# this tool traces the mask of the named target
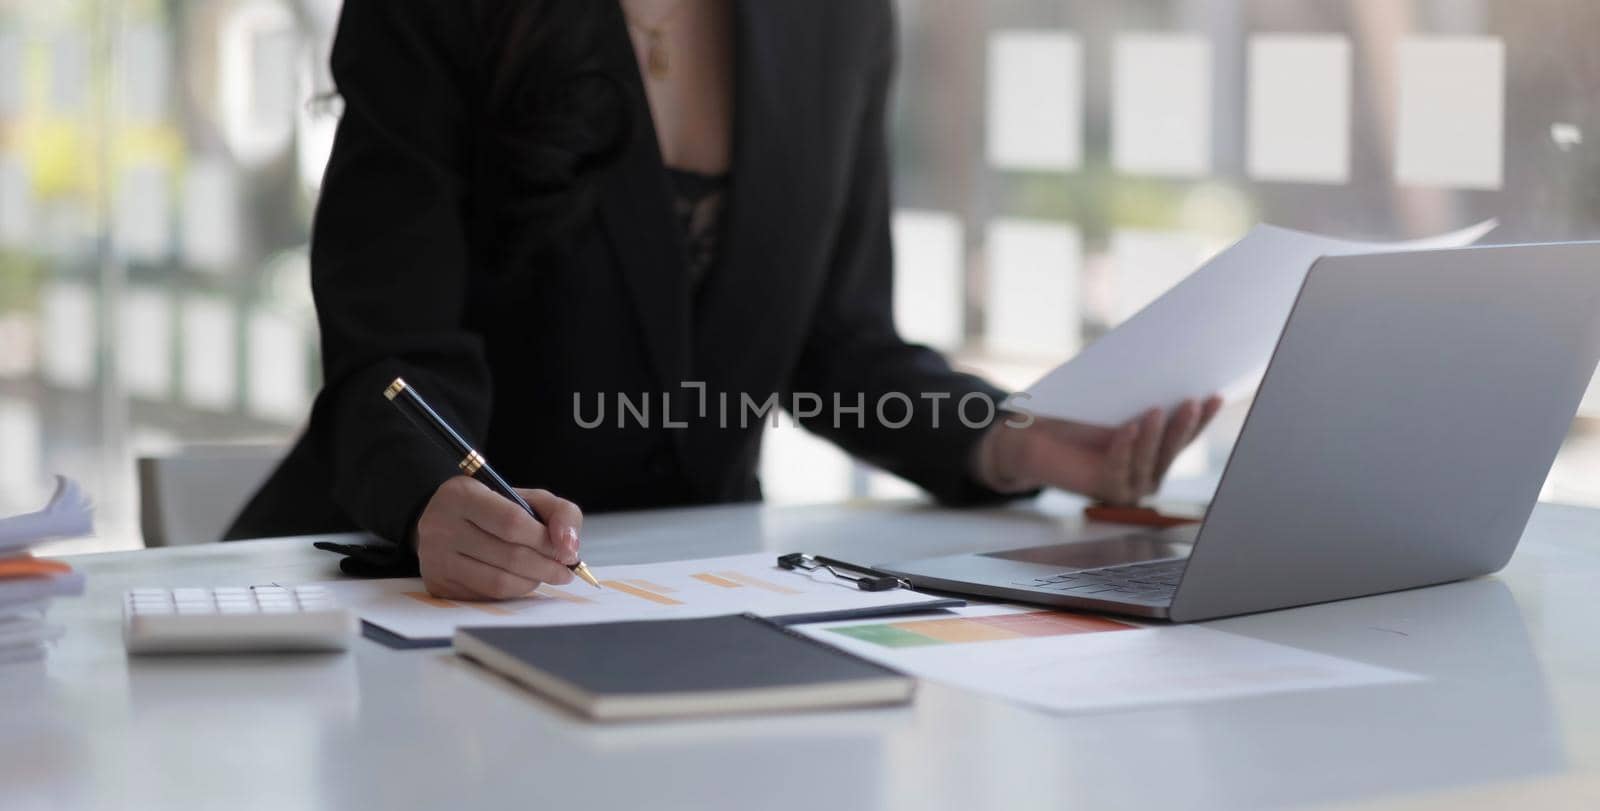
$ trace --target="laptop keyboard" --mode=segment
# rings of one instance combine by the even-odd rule
[[[1073,571],[1020,583],[1030,588],[1076,596],[1096,596],[1100,598],[1160,604],[1170,602],[1188,562],[1186,558],[1170,558],[1130,564]]]

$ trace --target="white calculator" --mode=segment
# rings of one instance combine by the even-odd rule
[[[352,612],[337,605],[324,587],[314,585],[290,586],[271,585],[246,587],[135,589],[125,594],[123,610],[123,636],[126,649],[131,654],[162,653],[303,651],[336,651],[346,649],[357,630],[357,620]]]

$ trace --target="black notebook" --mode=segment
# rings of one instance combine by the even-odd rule
[[[914,690],[912,678],[836,649],[752,614],[703,618],[541,627],[466,627],[457,629],[453,642],[455,652],[596,720],[616,720],[782,710],[833,708],[908,702]]]

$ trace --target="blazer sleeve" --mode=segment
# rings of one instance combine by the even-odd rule
[[[895,61],[894,22],[885,2],[866,104],[862,109],[849,176],[853,182],[840,221],[827,280],[793,378],[792,391],[816,393],[823,398],[823,413],[801,423],[863,460],[918,484],[941,502],[957,504],[997,501],[1015,496],[992,491],[970,475],[970,458],[985,429],[964,424],[959,411],[964,397],[978,393],[997,406],[1007,395],[978,377],[955,372],[937,351],[902,341],[892,320],[892,253],[890,231],[889,157],[885,130],[886,104]],[[851,414],[835,420],[832,407],[836,395],[844,405],[855,406],[858,393],[864,395],[864,425]],[[906,403],[896,395],[904,393],[914,407],[912,421],[900,428],[878,422],[878,404],[884,396],[884,415],[895,425],[904,417]],[[970,421],[983,421],[991,412],[975,397],[965,408]]]
[[[362,529],[403,544],[432,493],[455,472],[453,460],[407,422],[382,394],[393,378],[403,377],[473,441],[481,441],[488,424],[491,382],[481,339],[462,327],[469,262],[464,192],[470,157],[466,57],[473,52],[471,23],[454,0],[345,0],[331,59],[332,72],[344,105],[313,224],[311,274],[320,328],[324,385],[313,408],[308,436],[330,479],[333,499]]]

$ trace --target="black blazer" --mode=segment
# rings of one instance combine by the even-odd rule
[[[406,422],[381,395],[393,377],[403,376],[466,434],[513,484],[548,488],[591,511],[758,500],[757,462],[763,421],[717,427],[718,393],[729,393],[731,415],[744,394],[756,401],[800,391],[867,405],[865,428],[848,412],[837,426],[828,411],[805,426],[870,463],[911,480],[947,503],[999,499],[968,476],[969,455],[981,432],[959,421],[956,404],[966,392],[1004,395],[977,378],[953,372],[939,353],[901,341],[892,322],[889,169],[884,117],[896,46],[891,8],[885,0],[735,2],[734,152],[718,260],[693,303],[681,236],[671,213],[669,188],[624,20],[608,1],[601,56],[624,81],[633,134],[600,182],[594,211],[572,234],[563,257],[534,266],[524,289],[507,295],[481,264],[488,247],[470,226],[476,179],[470,169],[483,95],[470,64],[478,46],[460,0],[346,0],[332,57],[333,73],[345,104],[315,217],[311,276],[320,322],[325,379],[305,434],[228,534],[251,537],[362,528],[392,540],[404,539],[436,487],[456,472],[454,462]],[[872,412],[880,394],[949,392],[948,400],[916,400],[918,418],[902,429],[879,426]],[[617,425],[616,393],[650,394],[652,425]],[[589,420],[606,392],[607,423],[585,430],[574,417],[575,394]],[[698,393],[684,382],[704,382],[711,408],[699,418]],[[660,422],[661,392],[670,396],[674,429]]]

